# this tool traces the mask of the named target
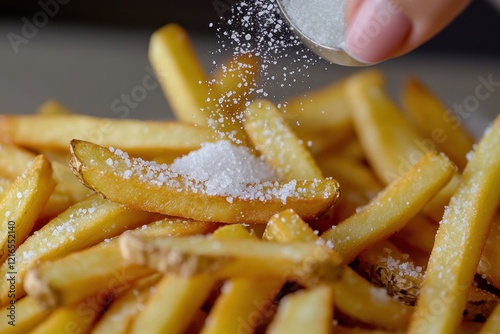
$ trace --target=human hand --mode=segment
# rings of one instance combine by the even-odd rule
[[[347,0],[347,17],[346,48],[348,53],[354,58],[364,63],[377,63],[393,57],[399,56],[415,49],[435,35],[447,25],[466,7],[470,0]]]

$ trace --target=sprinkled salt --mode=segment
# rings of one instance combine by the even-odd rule
[[[23,196],[24,195],[20,192],[18,192],[16,196],[17,196],[18,199],[21,199]]]
[[[276,180],[273,170],[261,160],[253,156],[246,148],[234,145],[228,141],[220,141],[215,143],[209,143],[203,144],[202,148],[176,160],[170,165],[170,170],[174,172],[204,183],[206,187],[205,192],[210,195],[223,194],[237,194],[242,192],[248,184]],[[232,198],[227,200],[231,202]]]
[[[287,15],[301,33],[319,44],[324,46],[337,48],[343,46],[345,25],[344,16],[344,0],[281,0]]]

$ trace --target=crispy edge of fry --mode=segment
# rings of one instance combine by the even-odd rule
[[[443,104],[422,82],[415,78],[407,79],[403,89],[402,100],[406,114],[424,136],[433,140],[439,150],[443,152],[462,170],[465,168],[467,161],[466,154],[472,150],[474,140],[461,125],[461,120],[454,116],[450,111],[445,108]]]
[[[336,252],[324,245],[298,242],[280,244],[251,239],[233,240],[216,240],[199,236],[180,238],[141,238],[126,234],[120,237],[120,244],[123,258],[130,262],[151,267],[161,272],[188,277],[200,274],[209,274],[222,278],[230,278],[241,277],[256,278],[261,277],[296,280],[302,284],[309,286],[318,284],[323,281],[337,280],[343,269],[342,261]]]
[[[316,164],[311,154],[305,147],[302,142],[284,120],[281,114],[272,102],[265,100],[255,100],[248,108],[245,112],[244,128],[253,144],[265,159],[284,180],[307,180],[322,179],[323,175],[320,169]]]
[[[51,260],[62,257],[74,251],[94,245],[105,239],[118,235],[127,229],[137,227],[158,219],[159,215],[134,210],[95,195],[75,204],[28,238],[18,248],[16,252],[18,254],[16,266],[16,298],[22,297],[25,293],[22,282],[28,270],[40,261]],[[9,288],[7,285],[0,285],[0,301],[3,306],[11,300],[7,297]],[[0,274],[3,278],[9,270],[8,263],[4,262],[0,268]],[[49,244],[47,240],[53,240]]]
[[[386,238],[403,227],[410,219],[416,215],[429,200],[445,186],[454,173],[455,167],[445,156],[435,153],[429,153],[408,172],[387,187],[363,209],[321,235],[323,239],[332,241],[335,248],[343,257],[348,264],[363,250]]]
[[[410,325],[409,333],[436,332],[453,332],[458,328],[467,299],[467,293],[471,284],[491,227],[491,221],[500,201],[500,192],[491,184],[500,184],[500,154],[498,150],[500,146],[500,117],[497,117],[493,124],[485,133],[463,173],[462,183],[454,195],[438,229],[434,246],[429,262],[425,278],[415,312]],[[440,306],[438,313],[433,306],[437,302]]]
[[[342,312],[365,323],[384,328],[402,330],[406,329],[413,309],[387,296],[385,291],[385,299],[379,289],[363,278],[352,269],[346,266],[343,271],[342,279],[330,285],[335,297],[335,305]],[[287,210],[281,212],[273,217],[268,224],[263,237],[268,240],[281,242],[285,241],[302,240],[311,242],[319,239],[312,229],[291,210]]]
[[[139,209],[203,221],[211,221],[229,223],[266,223],[271,216],[284,208],[292,208],[300,215],[306,219],[315,218],[333,206],[339,196],[339,189],[338,184],[334,179],[314,180],[304,180],[276,183],[266,182],[250,185],[248,189],[257,189],[262,196],[251,199],[232,197],[228,201],[228,196],[209,195],[201,191],[200,185],[195,186],[200,190],[193,190],[191,185],[196,185],[193,181],[181,175],[167,178],[167,182],[150,182],[139,176],[147,171],[134,172],[126,179],[117,173],[131,170],[133,166],[144,166],[139,160],[131,158],[127,160],[112,153],[107,149],[91,143],[73,140],[71,146],[73,159],[71,165],[73,171],[83,183],[109,199]],[[294,196],[288,196],[285,200],[275,194],[289,187],[296,189]],[[106,161],[113,161],[112,167]],[[128,190],[135,189],[134,193]]]
[[[0,229],[0,263],[3,263],[8,257],[13,256],[12,260],[15,262],[15,250],[28,236],[32,229],[39,214],[49,198],[56,184],[52,175],[52,168],[51,164],[43,155],[39,155],[33,161],[31,166],[17,178],[7,192],[3,194],[0,203],[0,217],[5,217],[2,229]]]
[[[286,296],[282,299],[279,306],[275,317],[268,328],[267,333],[272,334],[286,333],[289,334],[315,333],[320,334],[327,334],[331,332],[331,322],[333,318],[333,291],[326,286],[319,286],[308,290],[302,290]]]
[[[162,333],[167,332],[170,334],[183,333],[189,325],[192,319],[195,315],[214,288],[218,278],[206,274],[202,274],[192,277],[186,278],[181,276],[167,275],[157,284],[155,293],[151,297],[145,304],[141,313],[139,313],[132,325],[130,333]],[[234,224],[220,227],[213,234],[212,243],[219,239],[224,240],[243,240],[251,237],[249,231],[241,225]]]
[[[98,245],[75,252],[57,260],[44,262],[27,272],[24,282],[24,288],[28,294],[39,301],[40,305],[46,308],[53,308],[71,304],[93,294],[109,293],[114,294],[128,287],[135,280],[153,272],[145,267],[131,265],[123,261],[117,238],[102,242]],[[213,231],[217,225],[212,223],[190,221],[190,222],[172,218],[166,218],[125,232],[147,237],[158,237],[191,235],[196,233],[205,234]]]

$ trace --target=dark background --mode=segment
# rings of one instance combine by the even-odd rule
[[[208,23],[217,22],[218,16],[235,3],[235,0],[146,0],[139,1],[127,0],[120,1],[116,0],[98,1],[94,0],[59,0],[64,3],[51,23],[66,23],[92,25],[106,25],[154,29],[170,22],[178,22],[193,31],[208,31]],[[474,54],[500,56],[500,13],[488,0],[474,0],[465,12],[445,30],[425,45],[418,51],[436,51],[453,53]],[[9,19],[18,20],[24,16],[31,19],[34,14],[41,9],[40,2],[49,3],[57,0],[42,0],[38,1],[0,1],[0,19]]]

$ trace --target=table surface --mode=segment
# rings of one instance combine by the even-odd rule
[[[47,99],[55,98],[78,113],[108,117],[117,117],[111,105],[124,94],[130,94],[134,87],[142,84],[144,78],[149,75],[147,53],[149,37],[152,32],[146,29],[123,29],[50,24],[42,28],[25,44],[20,44],[17,54],[7,38],[0,38],[0,113],[31,113]],[[500,110],[500,59],[445,55],[416,52],[375,66],[387,74],[389,90],[396,99],[400,85],[406,77],[413,75],[424,81],[448,106],[461,105],[467,107],[468,103],[478,102],[464,118],[466,125],[477,137]],[[266,89],[276,101],[309,89],[318,87],[360,70],[320,62],[308,70],[308,77],[302,77],[291,87],[282,88],[279,84],[267,83]],[[160,88],[147,91],[147,96],[131,109],[129,117],[143,119],[163,119],[173,117]],[[219,62],[229,54],[212,54],[218,47],[216,38],[211,35],[194,35],[193,39],[198,53],[207,71],[213,70],[213,61]],[[485,80],[494,82],[489,88],[492,92],[488,98],[480,100],[476,98],[476,88]],[[5,37],[11,32],[18,34],[21,28],[18,22],[1,21],[0,30]],[[270,71],[280,71],[279,64]]]

